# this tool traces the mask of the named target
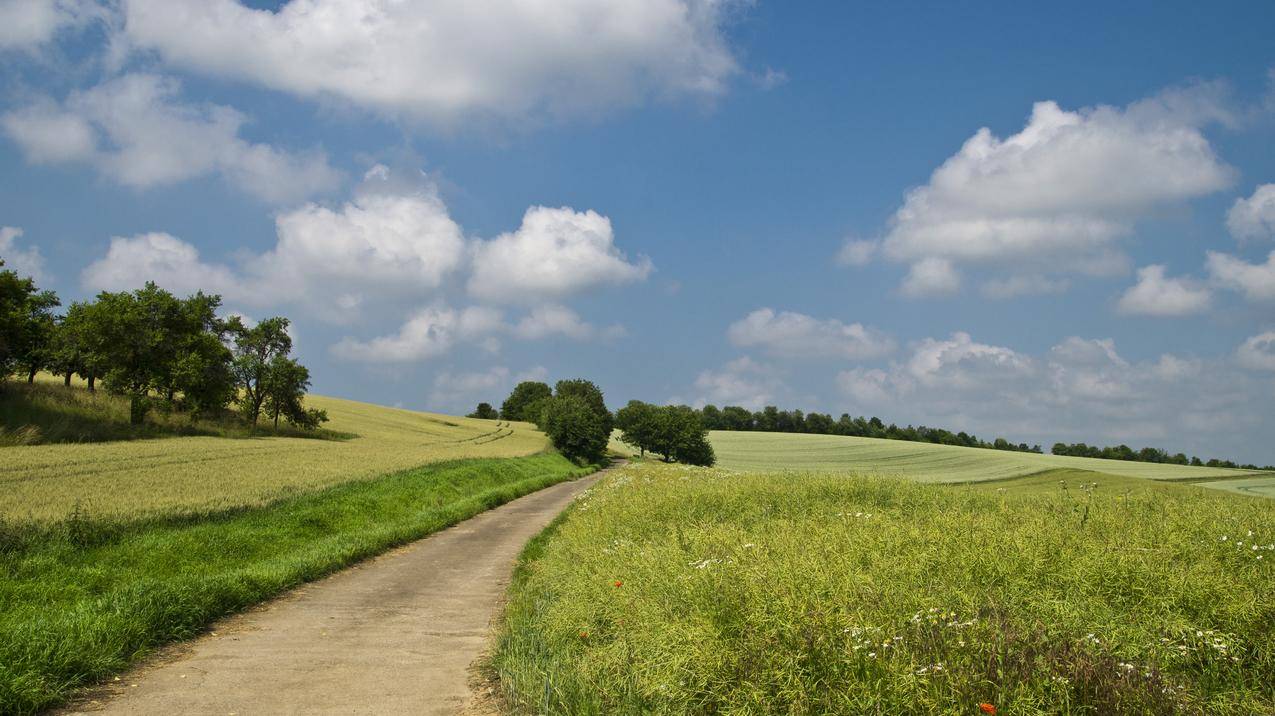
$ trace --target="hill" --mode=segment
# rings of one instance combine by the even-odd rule
[[[286,496],[435,463],[465,458],[501,458],[531,455],[549,449],[545,437],[528,424],[473,419],[417,412],[315,395],[307,396],[307,405],[328,411],[330,431],[352,435],[349,439],[327,440],[292,437],[222,437],[202,435],[95,443],[72,443],[3,447],[4,460],[0,468],[0,518],[25,521],[57,521],[74,512],[96,518],[129,519],[261,505]]]
[[[1105,476],[1170,481],[1198,482],[1207,486],[1237,489],[1242,485],[1252,494],[1275,494],[1275,474],[1234,469],[1201,467],[1037,454],[872,438],[782,433],[714,431],[709,434],[721,468],[745,471],[775,471],[779,470],[870,473],[901,476],[923,482],[946,483],[985,482],[1027,477],[1057,470],[1086,471],[1100,481]]]

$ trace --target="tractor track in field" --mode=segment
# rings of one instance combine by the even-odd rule
[[[196,639],[170,647],[112,683],[93,689],[59,714],[318,714],[455,714],[472,704],[470,667],[482,653],[522,546],[602,475],[595,475],[554,485],[485,512],[455,526],[295,590],[247,612],[222,620]]]

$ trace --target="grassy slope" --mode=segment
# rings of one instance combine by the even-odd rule
[[[729,469],[757,471],[797,470],[845,471],[852,470],[888,475],[900,475],[927,482],[962,482],[1013,478],[1055,469],[1080,469],[1120,476],[1166,480],[1208,480],[1255,475],[1249,471],[1034,454],[869,438],[799,434],[714,431],[710,435],[720,466]],[[1255,473],[1260,476],[1275,478],[1271,473]]]
[[[496,505],[585,472],[554,453],[521,458],[456,461],[431,465],[378,479],[335,486],[260,508],[242,508],[200,517],[169,517],[150,522],[104,523],[67,522],[54,526],[27,525],[0,534],[0,713],[28,713],[63,699],[74,687],[118,671],[156,645],[192,635],[214,619],[386,549],[423,536]]]
[[[198,436],[86,444],[59,444],[0,447],[0,519],[47,522],[62,519],[77,509],[96,518],[131,519],[266,504],[276,499],[345,482],[370,478],[432,462],[474,457],[512,457],[529,455],[548,449],[546,438],[530,425],[429,414],[311,395],[306,404],[328,411],[330,430],[357,436],[347,440],[258,437],[238,439]],[[111,396],[100,395],[96,400],[111,401]]]
[[[1002,713],[1275,713],[1275,513],[1270,502],[1124,476],[1107,476],[1091,494],[1078,486],[1089,471],[1056,472],[998,483],[940,486],[888,479],[810,473],[750,474],[649,464],[634,464],[600,482],[548,539],[537,542],[519,571],[494,665],[518,710],[545,713],[977,713],[979,702],[994,703]]]

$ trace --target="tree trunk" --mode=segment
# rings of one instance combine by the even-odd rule
[[[279,419],[280,415],[277,410],[274,415],[274,427],[277,432],[279,425]]]
[[[131,397],[130,404],[130,423],[137,426],[143,422],[146,411],[146,399],[145,395],[139,395],[135,394]]]
[[[87,387],[90,392],[95,392],[95,376],[93,373],[89,373],[87,380]]]
[[[36,368],[30,368],[28,375],[28,384],[33,384],[36,375],[38,371]]]
[[[70,387],[71,383],[72,376],[72,372],[68,370],[64,376],[64,387]]]

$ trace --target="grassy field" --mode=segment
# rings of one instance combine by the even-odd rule
[[[710,436],[720,466],[729,469],[752,471],[852,471],[904,477],[926,482],[955,483],[1009,479],[1056,469],[1086,470],[1111,475],[1160,480],[1190,480],[1201,481],[1252,476],[1260,483],[1269,480],[1275,487],[1275,474],[1222,468],[1212,468],[1036,454],[858,437],[778,433],[713,431]]]
[[[0,447],[0,519],[45,522],[61,520],[73,513],[106,519],[134,519],[266,504],[277,499],[342,483],[371,478],[433,462],[475,457],[519,457],[548,450],[546,438],[531,425],[421,413],[319,396],[308,396],[307,405],[328,411],[330,432],[354,435],[337,441],[281,437],[239,437],[188,436],[100,443],[73,443]]]
[[[1115,474],[1093,489],[1089,471],[1064,469],[1001,482],[955,486],[829,473],[743,473],[647,463],[632,464],[602,481],[523,556],[492,665],[515,711],[530,713],[721,713],[972,714],[988,703],[1002,714],[1133,714],[1275,713],[1275,504],[1227,493]]]
[[[201,517],[167,517],[148,522],[88,523],[73,520],[53,526],[8,527],[0,535],[0,713],[31,713],[65,698],[76,686],[110,676],[161,643],[191,636],[214,619],[389,548],[423,536],[506,501],[587,472],[554,453],[521,458],[468,460],[440,463],[384,477],[329,487],[260,508],[241,508]]]

